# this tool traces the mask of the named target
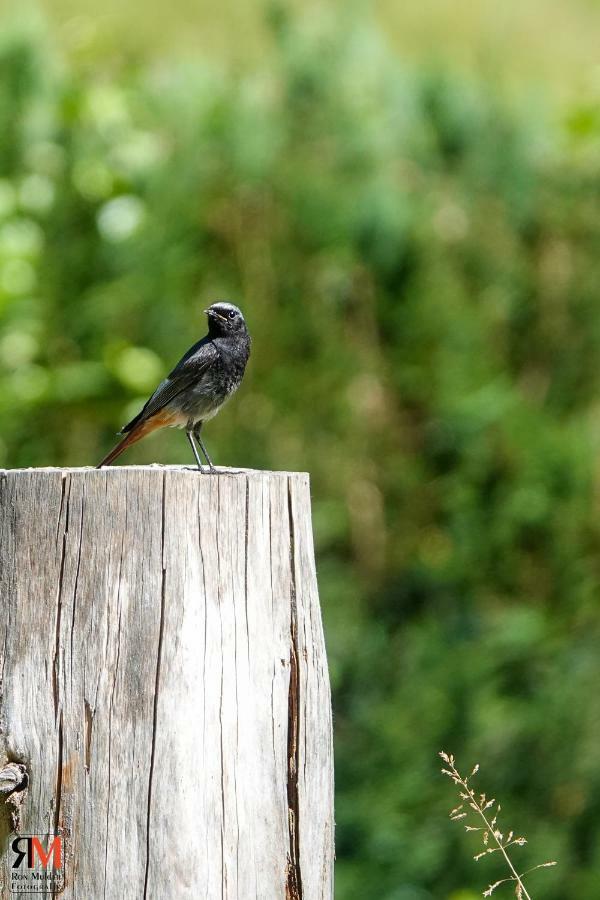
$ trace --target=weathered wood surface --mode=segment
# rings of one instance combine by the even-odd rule
[[[308,478],[304,474],[222,470],[214,477],[179,467],[121,467],[103,469],[0,470],[0,633],[2,637],[0,715],[0,769],[13,762],[26,766],[28,785],[14,791],[20,769],[7,769],[0,809],[1,852],[15,823],[22,833],[64,833],[66,900],[204,898],[315,900],[331,897],[333,856],[332,735],[329,685],[313,555]],[[5,885],[0,896],[14,898]]]

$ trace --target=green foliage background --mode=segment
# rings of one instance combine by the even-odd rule
[[[480,761],[482,789],[502,799],[506,824],[530,838],[519,856],[523,868],[556,857],[560,866],[531,876],[531,893],[549,900],[596,900],[600,881],[600,636],[598,579],[600,575],[600,305],[600,106],[596,95],[584,96],[560,114],[527,95],[509,102],[490,82],[444,66],[403,64],[368,18],[356,15],[317,29],[275,8],[266,16],[269,56],[244,66],[203,62],[155,62],[87,43],[61,56],[44,35],[5,28],[0,47],[0,462],[6,466],[95,464],[165,371],[204,330],[203,307],[220,296],[241,303],[254,338],[253,358],[240,395],[207,431],[207,443],[221,464],[309,470],[312,480],[318,570],[334,693],[337,769],[337,896],[342,900],[470,900],[499,875],[493,861],[472,862],[477,844],[446,819],[454,794],[438,773],[437,750],[452,750],[466,769]],[[190,461],[183,435],[164,432],[130,451],[127,462]]]

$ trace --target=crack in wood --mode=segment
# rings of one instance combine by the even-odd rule
[[[61,708],[58,729],[58,758],[55,797],[54,822],[54,833],[59,834],[59,825],[60,811],[62,796],[63,766],[63,744],[64,740],[63,733],[63,714]]]
[[[300,833],[298,777],[300,759],[299,738],[300,680],[297,635],[297,603],[296,580],[295,540],[292,489],[291,482],[288,478],[288,507],[290,546],[290,675],[288,701],[287,791],[289,838],[288,861],[286,876],[286,900],[302,900],[303,892],[300,858]]]
[[[108,776],[106,780],[107,786],[106,819],[106,834],[109,834],[112,790],[112,746],[113,742],[112,731],[114,701],[119,671],[122,632],[121,627],[122,603],[121,594],[122,576],[122,568],[124,552],[124,534],[123,536],[120,553],[117,597],[118,611],[118,622],[116,631],[117,639],[117,648],[113,680],[109,703],[108,726]],[[108,855],[109,845],[107,840],[105,847],[104,860],[104,886],[103,897],[106,898],[106,891],[108,864]],[[99,678],[96,687],[95,709],[99,686]],[[108,633],[105,653],[108,654]],[[125,489],[125,498],[127,501],[127,489]]]
[[[166,580],[165,557],[165,541],[166,473],[164,471],[162,482],[162,519],[161,542],[161,564],[162,568],[161,589],[161,602],[159,628],[153,712],[152,738],[149,774],[146,825],[146,856],[144,880],[143,900],[148,897],[148,883],[150,860],[150,828],[153,782],[155,763],[157,722],[158,718],[158,705],[164,625]]]
[[[74,645],[75,623],[77,600],[77,595],[80,572],[82,555],[84,515],[85,484],[82,484],[80,518],[80,526],[78,544],[78,552],[72,599],[72,610],[70,640],[71,666],[71,677],[72,675],[72,663],[74,655]]]
[[[249,479],[245,477],[245,516],[244,539],[244,601],[245,615],[246,633],[247,655],[248,665],[250,668],[250,637],[248,611],[248,555],[249,533],[249,511],[250,489]]]
[[[91,759],[91,747],[92,733],[94,713],[91,708],[89,702],[84,697],[84,711],[85,715],[84,722],[84,766],[87,773],[90,771]]]
[[[58,675],[60,660],[60,636],[62,611],[64,574],[66,554],[66,547],[69,523],[70,478],[62,477],[60,510],[57,528],[57,540],[67,486],[69,486],[69,493],[66,497],[65,524],[61,544],[57,593],[57,609],[55,627],[55,645],[52,670],[52,683],[55,718],[58,718],[59,700]]]
[[[223,697],[224,683],[223,658],[221,665],[219,712],[220,740],[221,782],[221,867],[223,887],[223,896],[226,897],[227,877],[227,870],[225,862],[225,849],[224,844],[226,815],[224,782],[225,778],[223,732]],[[217,519],[216,542],[217,566],[217,590],[220,625],[220,634],[221,648],[223,648],[222,590],[219,527],[221,519],[221,503],[220,482],[217,480]]]

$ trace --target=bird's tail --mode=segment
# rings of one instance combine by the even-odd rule
[[[99,463],[95,468],[100,468],[106,465],[110,465],[123,451],[153,431],[165,426],[173,424],[174,415],[161,411],[150,418],[141,421],[136,425],[124,437]]]

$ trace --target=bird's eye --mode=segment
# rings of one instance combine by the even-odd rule
[[[235,318],[236,314],[237,313],[233,310],[230,310],[228,313],[228,317],[230,320]]]

